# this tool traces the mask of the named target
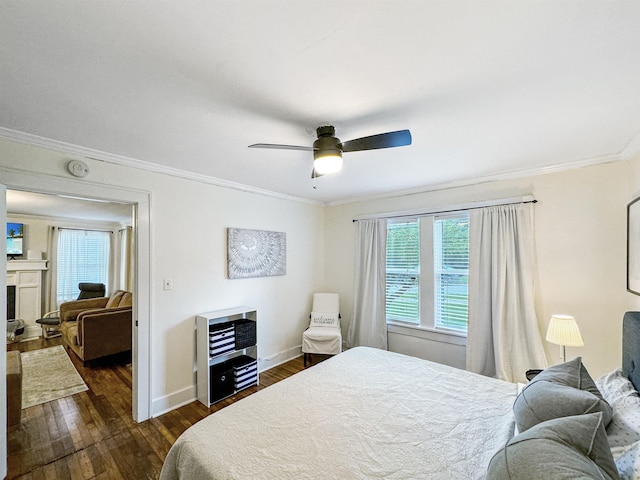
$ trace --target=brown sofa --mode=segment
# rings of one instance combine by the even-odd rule
[[[7,409],[7,424],[10,428],[20,424],[21,422],[22,396],[22,367],[20,351],[14,350],[7,352],[6,377]]]
[[[118,353],[130,351],[132,347],[132,293],[117,289],[110,297],[103,297],[65,302],[60,305],[61,329],[63,343],[72,350],[86,363],[95,359]]]

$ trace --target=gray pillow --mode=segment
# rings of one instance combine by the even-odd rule
[[[550,367],[539,374],[523,389],[514,402],[514,414],[518,431],[523,432],[541,422],[561,417],[598,412],[602,413],[604,426],[608,425],[612,417],[612,410],[610,406],[604,399],[578,357],[568,362]]]
[[[574,359],[561,364],[554,365],[542,371],[533,379],[531,383],[539,381],[551,381],[560,384],[587,391],[601,398],[604,398],[593,380],[584,366],[581,357],[576,357]]]
[[[601,412],[592,414],[564,417],[543,422],[514,437],[491,459],[487,473],[487,480],[513,480],[518,479],[535,480],[588,479],[599,478],[618,480],[619,476],[609,447]]]

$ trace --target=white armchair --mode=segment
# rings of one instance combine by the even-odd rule
[[[307,367],[307,360],[311,361],[311,354],[319,354],[334,355],[342,352],[342,337],[340,323],[339,294],[335,293],[315,293],[313,297],[313,303],[309,327],[304,331],[302,341],[302,350],[304,357],[304,366]]]

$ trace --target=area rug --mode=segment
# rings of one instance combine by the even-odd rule
[[[88,388],[65,351],[63,345],[21,353],[22,365],[22,409],[88,390]]]

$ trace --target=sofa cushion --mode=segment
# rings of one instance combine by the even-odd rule
[[[126,292],[122,290],[118,290],[114,292],[113,292],[110,297],[106,304],[105,308],[111,308],[118,307],[125,293]]]
[[[78,323],[75,321],[71,322],[63,322],[60,327],[63,338],[65,342],[69,345],[80,345],[78,337]]]
[[[122,297],[120,302],[118,306],[121,307],[131,307],[132,305],[132,293],[130,292],[125,292]]]

